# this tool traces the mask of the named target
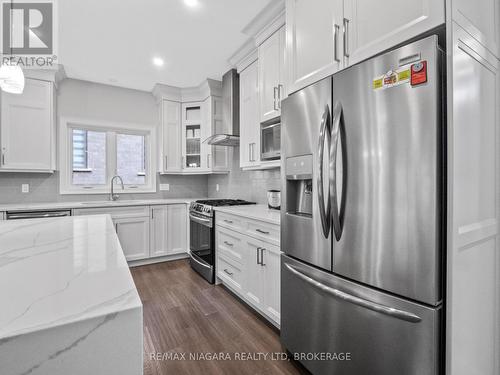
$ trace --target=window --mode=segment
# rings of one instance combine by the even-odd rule
[[[61,194],[98,193],[109,193],[111,178],[115,175],[121,176],[125,186],[124,192],[156,192],[156,181],[154,152],[152,140],[155,135],[155,127],[126,124],[114,124],[63,119],[60,120]]]
[[[142,185],[146,183],[146,157],[145,136],[141,135],[117,134],[117,174],[121,176],[125,184],[129,184]]]
[[[72,183],[75,185],[101,185],[106,184],[106,132],[100,131],[94,131],[82,129],[72,129],[72,145],[73,149],[72,172]]]

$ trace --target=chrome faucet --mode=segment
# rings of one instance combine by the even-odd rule
[[[121,184],[122,190],[124,190],[124,186],[123,179],[118,174],[111,179],[111,188],[110,199],[111,201],[115,201],[119,199],[119,195],[114,193],[114,181],[115,179],[119,179]]]

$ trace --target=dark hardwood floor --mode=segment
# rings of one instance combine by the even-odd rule
[[[191,375],[200,374],[206,375],[215,374],[261,374],[265,375],[278,374],[303,374],[306,370],[292,361],[264,359],[242,359],[243,353],[254,356],[263,355],[258,353],[283,353],[278,333],[223,287],[209,284],[190,268],[186,260],[176,261],[132,268],[131,271],[144,307],[144,375],[187,374]],[[208,355],[231,356],[209,361]],[[191,360],[189,355],[205,356],[205,360]],[[181,358],[184,353],[185,359]]]

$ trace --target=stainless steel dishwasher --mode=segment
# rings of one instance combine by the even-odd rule
[[[49,211],[15,211],[6,213],[6,220],[30,219],[63,217],[71,216],[71,210],[53,210]]]

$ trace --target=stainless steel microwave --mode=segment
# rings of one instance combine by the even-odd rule
[[[281,122],[271,124],[261,125],[261,160],[272,160],[279,159],[281,154],[280,146],[281,140]]]

